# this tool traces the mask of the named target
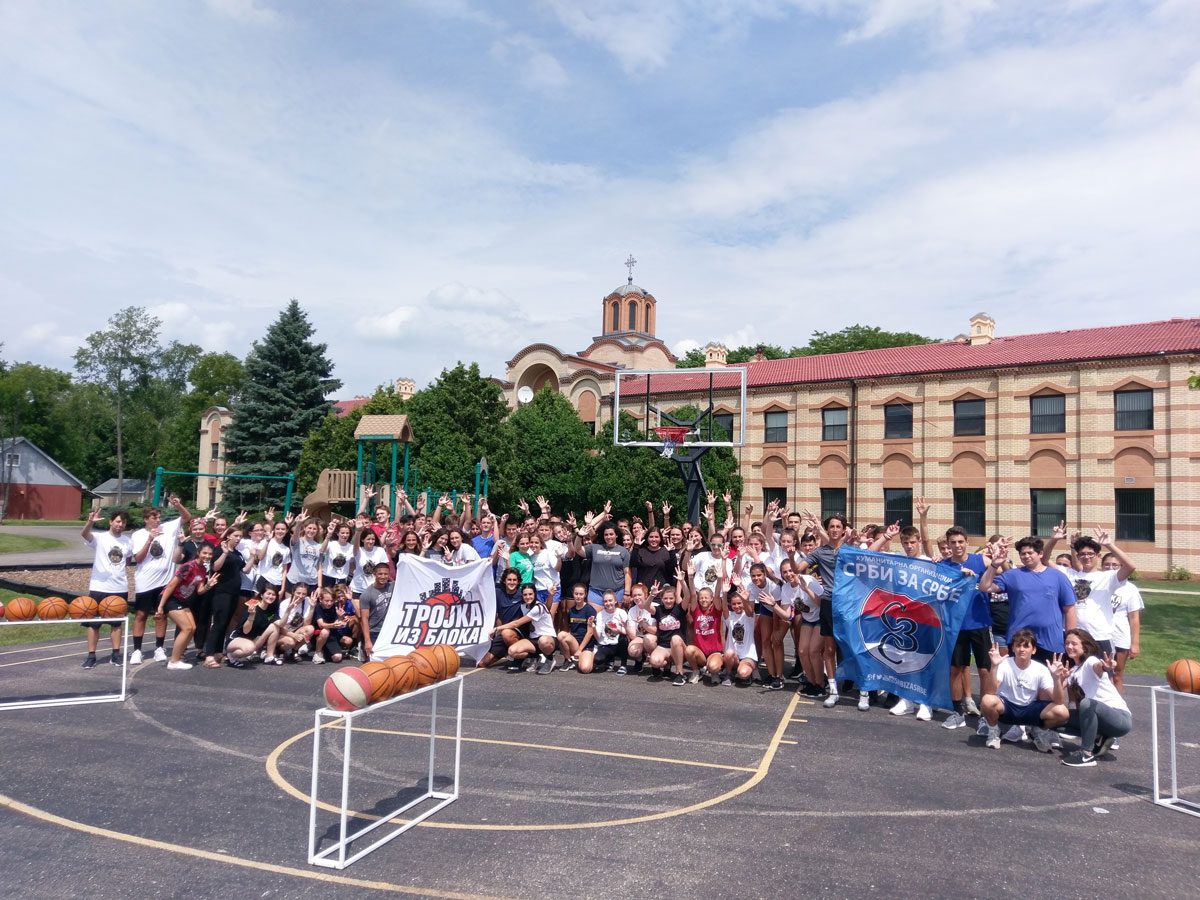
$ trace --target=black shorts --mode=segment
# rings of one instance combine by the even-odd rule
[[[827,597],[823,597],[819,609],[819,620],[820,634],[824,637],[834,637],[833,625],[832,606],[831,598]]]
[[[160,589],[137,592],[134,597],[133,610],[137,612],[145,612],[153,615],[157,610],[162,597],[163,589],[159,588]]]
[[[187,603],[182,602],[170,596],[167,600],[164,606],[164,611],[169,614],[169,613],[177,611],[189,611],[190,609]]]
[[[991,630],[985,627],[960,631],[952,654],[951,665],[955,667],[969,667],[973,651],[976,666],[981,669],[990,669],[991,665],[989,655],[991,644]]]
[[[993,622],[993,632],[997,635],[1003,635],[1007,634],[1011,604],[1009,600],[1003,600],[999,601],[992,601],[989,606]]]
[[[119,596],[123,598],[127,598],[127,591],[116,595],[110,592],[91,590],[87,595],[98,603],[110,596]],[[109,623],[99,624],[84,623],[80,627],[99,629]],[[111,629],[123,627],[118,623],[107,626]]]

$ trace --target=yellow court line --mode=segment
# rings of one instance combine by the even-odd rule
[[[792,721],[790,722],[800,723],[807,723],[808,720],[804,718],[794,718],[790,720]]]
[[[815,705],[815,701],[809,700],[804,700],[802,699],[797,702],[801,705]]]
[[[781,744],[796,745],[798,742],[794,740],[781,740],[780,742]]]
[[[799,694],[794,694],[777,725],[773,735],[752,775],[741,784],[719,795],[697,803],[657,813],[603,821],[553,824],[507,824],[451,823],[426,820],[417,826],[453,830],[512,831],[526,832],[534,831],[584,830],[659,821],[685,815],[721,804],[752,789],[765,778],[797,705]],[[289,746],[313,734],[313,729],[308,729],[279,744],[267,758],[265,766],[269,777],[281,790],[307,805],[312,799],[282,777],[278,765],[279,758]],[[347,814],[366,820],[378,820],[377,815],[352,811]],[[318,801],[317,806],[327,812],[340,813],[340,808]]]
[[[694,761],[589,749],[500,740],[462,737],[464,743],[476,743],[584,754],[631,759],[644,762],[659,762],[679,765],[712,768],[731,771],[754,772],[755,768]],[[413,732],[363,728],[354,728],[355,732],[415,737],[429,737],[428,732]],[[453,735],[436,735],[439,740],[455,740]],[[343,726],[335,722],[331,726],[340,730]]]
[[[28,805],[0,793],[0,806],[44,822],[80,832],[157,850],[161,850],[208,861],[224,863],[244,868],[317,881],[447,900],[503,900],[493,896],[441,890],[336,875],[313,870],[296,868],[204,850],[102,828],[71,820]]]

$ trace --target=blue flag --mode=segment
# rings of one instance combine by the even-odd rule
[[[953,707],[949,691],[949,671],[952,652],[977,582],[976,576],[963,575],[959,569],[903,556],[843,547],[838,554],[833,593],[834,633],[844,656],[837,668],[836,678],[853,680],[861,689],[884,689],[908,700],[941,708]]]

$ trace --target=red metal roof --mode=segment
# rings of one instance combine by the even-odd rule
[[[342,400],[334,401],[332,405],[339,417],[344,417],[354,410],[365,405],[372,398],[359,396],[349,400]]]

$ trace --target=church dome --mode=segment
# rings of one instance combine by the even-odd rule
[[[637,285],[632,283],[631,279],[626,283],[613,290],[610,295],[615,294],[621,296],[627,296],[633,294],[644,297],[648,294],[644,289]]]

